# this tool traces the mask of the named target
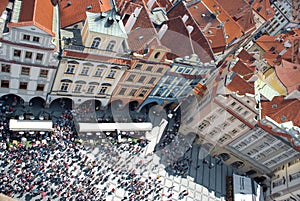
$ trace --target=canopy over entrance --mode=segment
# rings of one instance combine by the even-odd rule
[[[15,131],[51,131],[53,130],[52,125],[53,124],[51,120],[50,121],[44,120],[22,120],[10,119],[10,124],[9,122],[10,130]]]

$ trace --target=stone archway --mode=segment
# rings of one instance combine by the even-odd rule
[[[244,163],[241,161],[236,161],[232,163],[231,162],[231,166],[234,168],[239,169],[243,167],[244,167]]]
[[[40,97],[35,97],[31,99],[30,98],[29,105],[30,106],[31,106],[39,108],[43,108],[45,106],[46,102],[46,100]]]
[[[4,100],[4,104],[7,105],[14,107],[15,106],[19,106],[17,105],[23,106],[25,102],[25,100],[21,97],[15,94],[5,94],[7,95],[3,95],[2,98]]]
[[[70,110],[74,109],[74,101],[70,98],[59,98],[52,100],[50,104],[49,108],[53,109],[62,110]]]

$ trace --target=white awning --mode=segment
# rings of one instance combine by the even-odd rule
[[[151,131],[152,129],[152,124],[150,123],[79,123],[79,132],[90,132],[109,131],[115,131],[116,129],[122,131]]]
[[[9,122],[10,130],[15,131],[49,131],[53,130],[52,125],[53,124],[51,120],[22,120],[10,119],[10,124]]]

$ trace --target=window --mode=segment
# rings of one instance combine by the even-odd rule
[[[14,57],[20,57],[21,55],[21,50],[14,50]]]
[[[231,105],[232,107],[236,105],[236,102],[232,102]]]
[[[183,72],[184,68],[182,67],[180,67],[176,69],[176,72],[181,73]]]
[[[221,109],[218,109],[218,113],[222,114],[225,110],[223,108],[219,108]]]
[[[36,90],[39,91],[44,91],[44,89],[45,85],[43,84],[37,84],[37,86]]]
[[[243,116],[245,116],[250,112],[248,111],[244,111],[243,114]]]
[[[166,78],[165,84],[171,84],[172,80],[172,78],[170,76],[167,80]]]
[[[129,96],[135,96],[135,94],[137,91],[137,89],[132,89],[129,94]]]
[[[121,88],[121,89],[118,94],[120,95],[124,95],[127,89],[125,88]]]
[[[217,131],[215,130],[212,131],[208,134],[211,136],[215,136],[213,135],[217,134]]]
[[[189,68],[187,69],[186,69],[184,73],[188,74],[193,70]]]
[[[47,78],[48,74],[48,70],[44,70],[42,69],[41,68],[39,77]]]
[[[243,109],[243,107],[239,106],[235,109],[239,112],[241,112]]]
[[[141,76],[138,81],[138,83],[143,83],[146,77],[147,76]]]
[[[98,77],[102,77],[101,76],[103,72],[103,69],[101,68],[97,68],[97,69],[94,76]]]
[[[109,51],[113,51],[113,49],[116,43],[115,41],[110,41],[108,45],[107,46],[106,50]]]
[[[208,117],[208,120],[213,121],[216,117],[216,115],[212,115]]]
[[[144,97],[148,90],[144,90],[146,89],[142,90],[140,94],[139,93],[139,97]]]
[[[99,94],[105,94],[108,88],[109,87],[104,86],[102,87],[101,88],[99,92]]]
[[[30,68],[28,67],[22,67],[21,71],[21,75],[29,75],[30,73]]]
[[[239,125],[239,128],[243,129],[247,126],[243,123]]]
[[[157,52],[154,56],[155,60],[156,58],[157,60],[160,55],[160,52]]]
[[[1,64],[1,72],[10,73],[10,69],[12,67],[8,64]]]
[[[78,92],[77,93],[81,91],[82,87],[82,85],[81,84],[77,84],[74,89],[74,92]]]
[[[210,124],[206,121],[203,121],[198,127],[199,130],[202,130]]]
[[[142,64],[136,64],[135,69],[137,70],[141,70]]]
[[[98,48],[99,44],[100,46],[101,39],[98,37],[94,38],[94,39],[91,46],[93,48]]]
[[[38,43],[40,39],[39,37],[34,36],[33,38],[33,42],[37,42]]]
[[[42,61],[43,57],[43,54],[39,53],[37,53],[36,58],[36,60],[41,61]]]
[[[162,73],[163,69],[164,68],[159,67],[161,68],[158,68],[156,72],[158,73]]]
[[[26,90],[27,88],[28,83],[26,82],[20,82],[19,87],[19,89],[23,89]]]
[[[156,79],[157,78],[153,77],[149,80],[148,84],[154,84],[154,83]]]
[[[224,130],[229,124],[227,122],[225,122],[221,124],[221,126]]]
[[[232,122],[237,118],[233,116],[232,116],[227,119],[231,122]]]
[[[93,92],[95,88],[95,86],[89,86],[87,92],[88,93],[93,93]]]
[[[129,75],[129,76],[126,81],[130,82],[134,82],[133,81],[136,75]]]
[[[73,74],[75,69],[75,65],[73,64],[68,64],[66,72],[68,74]]]
[[[25,35],[24,33],[23,38],[23,40],[30,41],[30,35]]]
[[[61,87],[61,91],[67,92],[68,90],[69,84],[67,83],[62,83]]]
[[[221,137],[218,141],[220,143],[222,143],[228,140],[228,136],[224,135],[226,136]]]
[[[1,80],[1,88],[9,88],[9,80]]]
[[[235,135],[238,131],[235,129],[234,128],[231,132],[232,135]]]
[[[154,66],[147,66],[146,71],[152,71],[153,67]]]
[[[81,70],[81,75],[87,75],[89,70],[89,67],[83,67],[82,72]]]
[[[185,82],[185,79],[183,77],[178,83],[177,85],[179,86],[183,86]]]
[[[116,74],[116,70],[111,70],[108,76],[108,78],[114,78],[115,74]]]
[[[25,55],[25,59],[31,59],[32,57],[32,52],[28,52],[26,51]]]

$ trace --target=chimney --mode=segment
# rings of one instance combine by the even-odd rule
[[[147,4],[148,9],[151,10],[152,10],[153,5],[156,0],[149,0]]]
[[[157,35],[158,35],[158,39],[161,40],[161,39],[164,35],[168,29],[168,25],[164,24],[163,25],[159,31]]]
[[[134,25],[140,12],[142,8],[136,8],[132,14],[130,16],[125,25],[125,29],[126,33],[129,33]]]

